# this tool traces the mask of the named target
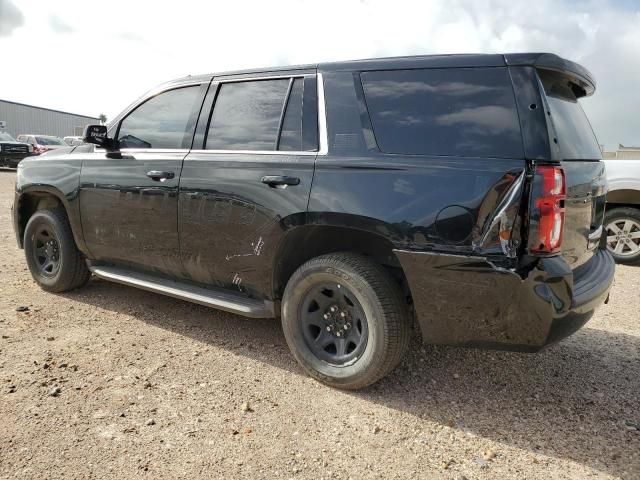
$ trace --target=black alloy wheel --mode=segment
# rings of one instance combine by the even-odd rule
[[[35,262],[40,274],[46,277],[53,277],[58,273],[60,266],[60,250],[59,241],[54,232],[46,226],[40,227],[32,238],[32,250]]]
[[[303,327],[303,334],[308,347],[312,353],[320,359],[332,365],[343,366],[354,362],[361,356],[366,347],[368,335],[368,323],[363,309],[353,293],[345,286],[338,283],[316,285],[307,292],[301,306],[299,314]]]

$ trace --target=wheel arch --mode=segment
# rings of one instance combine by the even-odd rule
[[[617,206],[629,206],[637,208],[640,208],[640,190],[628,188],[622,189],[610,190],[607,194],[607,204],[611,205],[612,207]]]
[[[272,297],[277,300],[281,299],[288,280],[297,268],[312,258],[329,253],[342,252],[348,252],[357,253],[369,257],[386,268],[400,285],[404,294],[410,299],[410,292],[404,272],[396,256],[393,251],[396,247],[390,238],[369,229],[362,229],[353,226],[356,222],[338,224],[330,222],[323,223],[313,223],[296,226],[287,232],[278,247],[273,260],[272,277]]]
[[[35,212],[41,209],[51,209],[59,207],[63,207],[70,223],[75,242],[79,249],[86,254],[86,251],[81,233],[78,215],[74,215],[74,209],[64,194],[58,189],[52,186],[39,185],[35,185],[23,189],[17,197],[15,204],[16,214],[16,227],[18,235],[19,247],[24,249],[24,233],[29,220]]]

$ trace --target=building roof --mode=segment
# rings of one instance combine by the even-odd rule
[[[16,105],[43,110],[69,115],[77,116],[78,117],[82,117],[94,120],[98,120],[98,117],[93,117],[85,115],[79,114],[58,110],[42,107],[17,102],[0,99],[0,103],[6,103]]]

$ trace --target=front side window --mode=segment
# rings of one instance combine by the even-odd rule
[[[220,86],[212,113],[207,136],[206,149],[219,150],[245,150],[252,151],[301,150],[302,134],[302,97],[303,83],[301,78],[293,79],[261,80],[225,83]]]
[[[183,141],[191,138],[193,131],[188,132],[187,129],[195,103],[199,97],[199,86],[191,86],[168,91],[151,98],[138,107],[121,122],[118,134],[118,140],[121,148],[142,148],[175,149],[184,148]]]
[[[471,156],[485,157],[521,158],[523,154],[522,140],[513,90],[506,68],[451,68],[363,72],[361,76],[366,102],[379,148],[386,153],[417,155]]]

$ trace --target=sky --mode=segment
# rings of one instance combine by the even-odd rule
[[[180,1],[106,0],[98,3],[78,0],[0,0],[0,98],[92,116],[103,113],[112,118],[147,90],[167,80],[187,75],[245,68],[400,55],[460,53],[501,53],[535,51],[552,52],[580,63],[594,73],[598,86],[595,95],[582,101],[600,143],[613,150],[619,144],[640,146],[640,0],[432,0],[407,1],[331,0],[270,0]],[[6,68],[11,58],[15,68]]]

